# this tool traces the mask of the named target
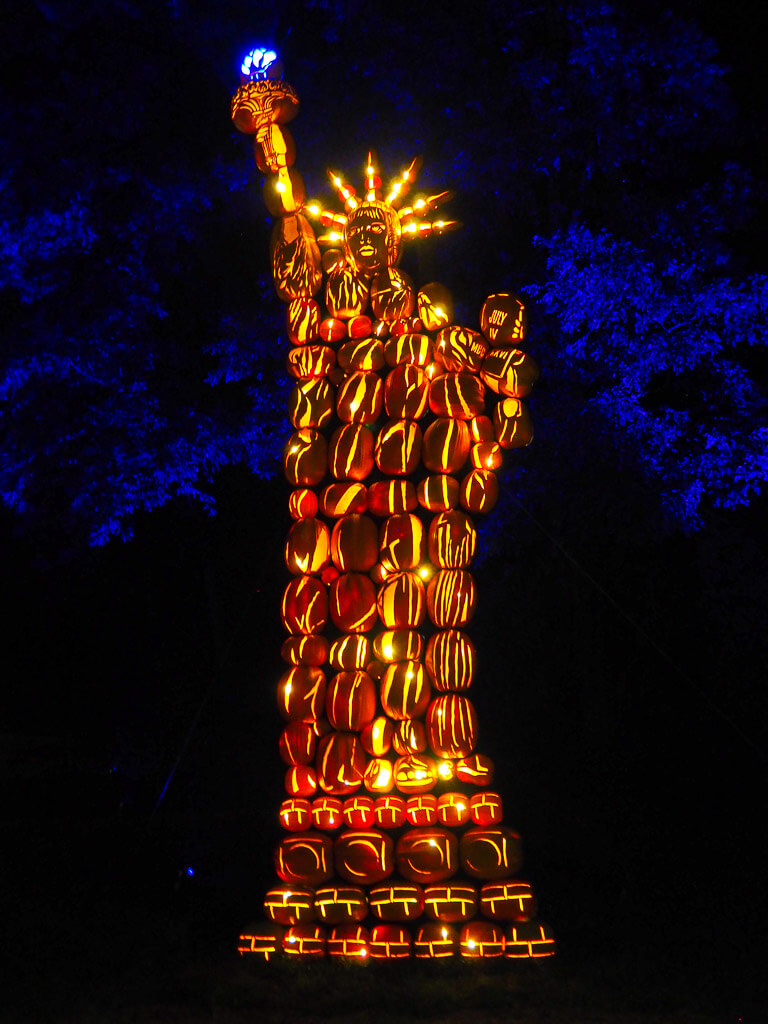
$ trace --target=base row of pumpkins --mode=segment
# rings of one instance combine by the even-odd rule
[[[531,959],[552,956],[555,952],[555,941],[548,926],[533,921],[516,923],[505,927],[494,922],[475,920],[464,925],[458,930],[450,925],[435,922],[421,925],[412,929],[400,924],[377,924],[370,928],[354,924],[343,924],[328,930],[318,924],[298,924],[285,928],[273,923],[257,926],[240,935],[238,951],[241,955],[255,954],[267,961],[280,956],[291,956],[312,959],[326,956],[348,958],[356,960],[417,958],[432,959],[460,955],[468,959],[502,957],[509,959]]]

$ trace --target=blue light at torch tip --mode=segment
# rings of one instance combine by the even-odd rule
[[[275,51],[262,48],[257,48],[250,51],[246,56],[243,61],[240,69],[242,74],[256,80],[262,79],[266,78],[268,69],[277,59],[277,54]]]

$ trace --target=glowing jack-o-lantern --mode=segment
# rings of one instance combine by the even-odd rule
[[[398,959],[410,957],[411,952],[411,936],[409,930],[404,926],[388,923],[374,925],[370,932],[369,947],[370,955],[377,959]]]
[[[377,371],[382,369],[385,363],[384,354],[384,348],[382,340],[374,336],[370,337],[352,339],[344,343],[337,351],[337,365],[344,370]]]
[[[429,886],[424,890],[426,915],[436,921],[447,923],[458,923],[470,920],[475,917],[478,907],[478,895],[474,886],[464,883],[451,884],[445,885],[435,885]]]
[[[352,572],[343,574],[333,581],[330,590],[329,611],[332,620],[338,629],[346,633],[364,633],[371,629],[376,622],[377,608],[377,596],[373,583],[367,576],[360,573]]]
[[[287,332],[290,342],[295,345],[302,345],[316,341],[319,336],[319,327],[321,319],[319,304],[313,299],[301,297],[294,300],[289,303],[286,310]]]
[[[343,824],[342,801],[335,797],[321,797],[314,800],[311,808],[312,824],[313,828],[329,831],[338,829]]]
[[[307,381],[313,379],[326,377],[335,366],[336,358],[334,351],[329,346],[318,343],[296,347],[290,350],[286,360],[286,367],[290,376],[299,381]]]
[[[286,478],[292,486],[303,487],[313,486],[321,482],[327,471],[328,446],[325,438],[319,431],[309,428],[302,428],[291,435],[283,451],[283,465]]]
[[[532,959],[550,956],[555,954],[555,941],[548,926],[537,922],[521,922],[507,927],[505,939],[505,956],[510,959]]]
[[[325,626],[329,612],[327,591],[323,583],[313,577],[303,576],[291,581],[285,589],[281,610],[283,625],[290,634],[312,634],[321,632]]]
[[[490,881],[506,879],[516,874],[523,862],[520,836],[510,829],[503,826],[489,826],[468,829],[461,837],[459,853],[463,870],[468,877]]]
[[[504,933],[501,927],[490,922],[477,920],[469,922],[462,927],[460,935],[460,951],[462,956],[468,958],[487,958],[500,957],[504,955],[505,943]]]
[[[326,638],[317,634],[289,636],[283,643],[281,649],[281,656],[285,662],[297,666],[311,666],[318,667],[323,665],[328,658],[329,646]]]
[[[368,908],[365,894],[361,888],[350,886],[332,886],[319,888],[315,890],[314,902],[316,915],[324,924],[338,924],[362,921],[368,915]]]
[[[317,775],[314,767],[307,765],[300,765],[289,768],[285,776],[284,787],[286,792],[295,797],[307,798],[313,796],[317,789]]]
[[[442,793],[437,802],[437,818],[440,824],[447,827],[457,827],[464,826],[470,819],[470,799],[462,793],[454,792]]]
[[[392,744],[394,751],[401,755],[418,754],[426,750],[427,744],[426,730],[421,722],[415,719],[407,719],[400,722],[393,736]]]
[[[379,920],[384,921],[404,922],[418,918],[422,913],[424,902],[423,891],[420,886],[412,884],[397,883],[377,886],[369,890],[368,899],[370,910]]]
[[[250,925],[239,937],[237,952],[242,956],[249,956],[253,955],[267,962],[282,956],[283,948],[282,944],[285,932],[285,928],[273,922]]]
[[[373,469],[374,455],[374,439],[370,430],[365,424],[349,423],[337,429],[332,436],[327,455],[329,469],[334,477],[340,480],[363,481]],[[314,484],[320,481],[314,479]]]
[[[374,515],[382,517],[411,511],[417,507],[417,494],[416,489],[411,481],[399,479],[401,480],[387,480],[377,481],[369,485],[367,493],[368,505],[368,510]]]
[[[369,287],[368,280],[353,269],[341,263],[329,270],[327,278],[325,294],[326,306],[333,317],[347,318],[361,314],[367,305],[369,296]]]
[[[327,939],[326,950],[328,956],[333,956],[358,959],[365,959],[369,954],[369,934],[367,929],[359,925],[348,924],[336,926],[332,929]]]
[[[406,804],[406,817],[408,824],[417,827],[433,825],[437,822],[438,814],[438,798],[432,794],[422,794],[408,797]]]
[[[429,559],[440,568],[464,568],[470,564],[475,552],[477,541],[477,531],[469,516],[457,510],[449,510],[436,515],[430,524],[428,536]]]
[[[434,625],[440,628],[460,627],[468,622],[474,613],[476,594],[474,582],[470,573],[462,569],[441,569],[429,582],[427,588],[427,608],[429,616]]]
[[[496,347],[504,347],[517,345],[525,339],[527,326],[527,316],[524,305],[517,295],[501,293],[488,296],[483,305],[480,315],[480,326],[485,337]]]
[[[353,796],[344,801],[342,809],[345,827],[356,829],[372,827],[375,823],[374,802],[371,797],[363,796]]]
[[[498,479],[492,470],[475,468],[465,475],[461,483],[460,492],[460,505],[472,514],[486,514],[492,510],[498,499]]]
[[[394,843],[390,836],[375,829],[361,829],[342,832],[334,843],[334,856],[335,868],[338,875],[356,884],[370,886],[387,878],[394,871]]]
[[[302,832],[284,837],[280,842],[275,853],[275,865],[278,876],[289,885],[309,886],[313,887],[329,880],[333,874],[333,841],[326,835],[313,832]]]
[[[385,362],[391,367],[408,364],[421,367],[428,367],[432,357],[432,346],[430,338],[424,334],[406,330],[402,331],[393,331],[391,337],[384,343],[384,350]]]
[[[454,476],[440,474],[427,476],[418,486],[417,495],[418,501],[421,506],[429,511],[436,512],[446,511],[457,506],[459,502],[459,483]]]
[[[370,793],[389,793],[395,786],[394,768],[392,762],[384,758],[376,758],[370,760],[366,766],[364,778],[364,786]]]
[[[408,629],[418,627],[425,618],[425,586],[416,572],[401,572],[389,579],[379,588],[376,598],[376,604],[380,620],[385,627],[391,629]]]
[[[480,787],[490,785],[494,774],[494,763],[487,755],[479,754],[474,754],[468,757],[462,758],[455,762],[456,777],[459,781]]]
[[[422,432],[415,420],[405,419],[395,419],[387,422],[381,429],[376,440],[375,451],[376,465],[383,474],[390,476],[410,476],[418,466],[422,448]]]
[[[463,371],[458,373],[445,373],[434,376],[429,391],[429,408],[437,417],[450,417],[460,420],[469,421],[485,410],[485,386],[474,374]]]
[[[317,292],[322,282],[322,269],[320,251],[310,224],[301,213],[293,213],[276,219],[270,238],[270,260],[274,285],[279,298],[286,303],[297,298],[309,298]]]
[[[373,641],[373,653],[378,660],[384,663],[392,663],[407,660],[419,661],[422,651],[422,639],[419,633],[410,629],[402,629],[398,630],[387,630],[379,634]]]
[[[379,417],[383,406],[384,392],[383,382],[377,373],[370,371],[354,371],[340,385],[337,393],[336,408],[339,419],[347,423],[374,423]]]
[[[489,883],[482,886],[480,895],[481,911],[484,916],[493,920],[510,921],[528,921],[535,917],[537,909],[535,897],[529,884],[521,881],[510,881],[506,882]]]
[[[459,943],[458,936],[453,928],[445,924],[435,923],[431,923],[421,926],[417,931],[413,946],[415,958],[443,958],[457,955],[459,949]]]
[[[291,926],[286,932],[283,939],[283,950],[286,955],[309,959],[325,957],[327,936],[324,928],[316,924],[297,924]]]
[[[409,829],[398,840],[395,854],[398,872],[405,878],[414,882],[427,883],[438,882],[451,877],[458,869],[458,842],[454,833],[435,827]]]
[[[372,679],[365,671],[343,671],[334,676],[327,688],[325,705],[327,718],[334,729],[345,731],[360,731],[374,719],[377,703],[376,689]]]
[[[319,509],[325,517],[336,518],[351,514],[359,514],[365,512],[368,506],[366,486],[360,482],[342,482],[328,485],[321,493],[319,501]]]
[[[296,384],[290,393],[288,405],[288,414],[290,422],[296,429],[307,428],[321,429],[330,424],[334,410],[333,393],[330,383],[322,377],[316,377]]]
[[[330,536],[326,525],[316,518],[307,518],[296,521],[289,532],[285,548],[285,561],[290,572],[294,574],[318,574],[330,563]]]
[[[310,723],[301,721],[290,721],[281,734],[279,745],[280,756],[285,763],[291,765],[307,765],[313,761],[317,739],[317,735]]]
[[[400,827],[405,823],[406,803],[402,797],[395,795],[385,795],[375,799],[374,808],[376,823],[379,828],[395,829]]]
[[[326,681],[324,673],[318,668],[301,666],[289,669],[281,678],[278,685],[278,708],[285,719],[311,723],[319,718],[325,701],[326,689]]]
[[[331,645],[327,659],[333,667],[341,670],[352,671],[363,668],[370,661],[371,645],[367,637],[362,634],[354,633],[341,636]]]
[[[432,683],[437,691],[460,691],[468,689],[473,680],[475,661],[475,648],[468,636],[459,630],[449,629],[433,634],[427,645],[425,656],[425,667]]]
[[[434,348],[434,357],[447,372],[459,372],[466,369],[472,372],[479,370],[488,346],[484,338],[475,331],[455,325],[441,329],[437,336]]]
[[[419,419],[427,409],[429,386],[429,379],[422,368],[410,363],[404,363],[395,367],[388,375],[385,382],[384,399],[387,415],[393,419]]]
[[[463,467],[469,456],[471,439],[468,426],[465,421],[446,417],[439,417],[425,430],[422,448],[422,460],[426,468],[434,473],[454,474]]]
[[[358,736],[354,733],[344,732],[331,732],[319,741],[316,759],[319,787],[331,796],[339,796],[351,794],[361,787],[365,770],[365,754]]]
[[[414,514],[404,513],[388,517],[380,528],[379,539],[379,558],[384,567],[390,572],[396,572],[412,569],[418,566],[424,557],[425,539],[424,531],[421,521]]]
[[[476,713],[472,704],[467,698],[455,693],[442,693],[433,699],[427,712],[426,723],[427,738],[431,749],[437,757],[455,759],[468,756],[474,748],[476,740]]]
[[[285,886],[267,891],[264,902],[264,909],[271,921],[284,925],[290,925],[300,923],[307,923],[315,921],[314,891],[310,889],[291,886]]]
[[[308,799],[299,797],[300,798],[290,798],[283,801],[280,808],[279,817],[282,827],[289,831],[296,832],[309,830],[311,823],[311,806]]]
[[[419,291],[417,297],[417,303],[418,315],[427,331],[437,331],[451,323],[454,317],[454,305],[452,297],[448,289],[443,285],[436,282],[432,282],[423,286]]]
[[[438,779],[437,767],[433,759],[421,754],[407,754],[397,759],[394,766],[394,776],[395,786],[400,793],[406,794],[418,794],[431,791],[437,783]]]
[[[316,515],[319,509],[319,504],[317,496],[314,491],[308,488],[298,488],[290,493],[288,507],[289,513],[294,520],[298,520],[304,518],[310,518]]]
[[[384,716],[378,716],[363,729],[361,735],[361,742],[365,751],[376,758],[382,758],[390,749],[395,726],[391,719]]]
[[[368,515],[344,514],[334,526],[330,541],[330,554],[334,563],[342,572],[355,571],[368,572],[376,562],[378,553],[378,533],[375,522]]]
[[[416,661],[404,661],[388,665],[384,674],[380,689],[380,696],[383,709],[388,716],[400,720],[416,718],[425,712],[429,704],[431,692],[428,680],[422,664]]]
[[[474,824],[484,826],[498,823],[502,821],[503,815],[502,800],[500,794],[493,792],[482,792],[471,795],[470,804],[470,815]]]
[[[387,323],[410,316],[415,306],[415,293],[410,278],[404,273],[391,266],[378,272],[373,280],[370,295],[372,312],[375,317]]]

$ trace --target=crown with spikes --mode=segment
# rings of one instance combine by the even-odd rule
[[[317,201],[305,205],[306,212],[320,221],[329,231],[317,238],[321,245],[335,245],[342,241],[345,226],[352,215],[366,206],[389,209],[397,219],[399,231],[404,239],[422,238],[432,234],[440,234],[460,226],[460,222],[453,220],[430,220],[426,217],[439,206],[453,197],[454,193],[448,190],[432,196],[417,198],[411,205],[399,208],[417,177],[421,164],[420,158],[414,158],[410,164],[390,185],[387,196],[383,197],[382,186],[373,152],[369,152],[365,175],[365,199],[358,198],[355,189],[338,174],[330,169],[327,173],[331,183],[338,191],[339,198],[343,204],[344,212],[337,212],[325,209]]]

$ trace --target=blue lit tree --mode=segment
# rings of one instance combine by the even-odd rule
[[[583,442],[577,426],[589,422],[589,439],[649,480],[673,521],[695,526],[709,507],[748,501],[766,479],[765,395],[758,373],[765,318],[765,281],[731,255],[734,233],[746,231],[758,191],[733,162],[739,135],[713,45],[693,27],[665,14],[653,26],[601,4],[529,5],[488,0],[481,17],[469,9],[446,18],[430,3],[404,17],[351,2],[264,7],[245,40],[237,4],[224,5],[211,20],[177,3],[148,14],[126,4],[39,6],[19,16],[1,116],[8,154],[0,203],[0,286],[7,325],[0,377],[3,429],[0,492],[27,523],[100,542],[129,532],[134,515],[185,495],[214,510],[212,483],[223,466],[246,463],[255,473],[273,473],[282,433],[281,323],[265,277],[267,233],[244,148],[226,123],[234,52],[250,36],[286,40],[286,64],[308,111],[301,121],[301,166],[313,191],[321,191],[325,164],[341,157],[349,173],[375,143],[386,166],[399,166],[416,150],[427,156],[423,185],[447,183],[459,192],[455,210],[469,227],[443,244],[433,268],[428,247],[417,274],[446,280],[471,323],[488,287],[521,289],[534,301],[534,347],[556,387],[540,391],[536,419],[555,458],[524,461],[527,494],[544,493]],[[45,150],[39,123],[27,110],[45,112]],[[423,60],[424,41],[439,60]]]

